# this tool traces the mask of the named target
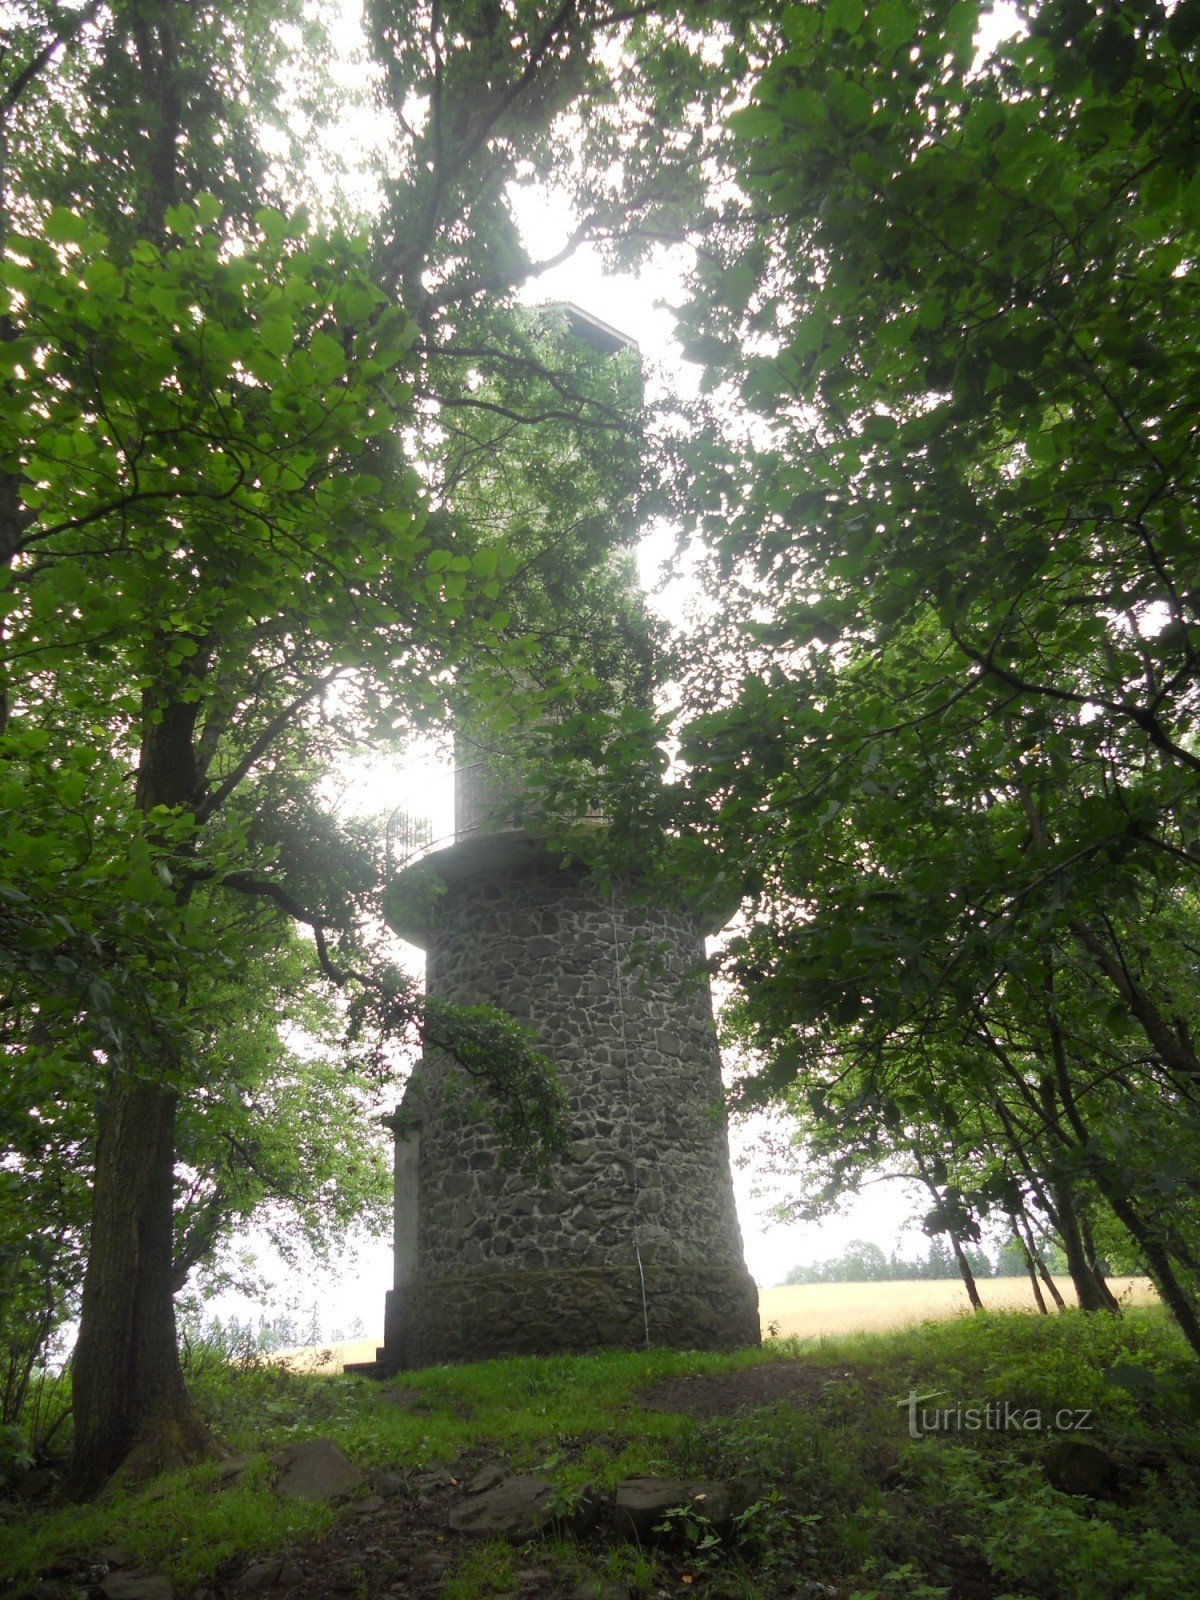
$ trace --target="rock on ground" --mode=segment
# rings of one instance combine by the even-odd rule
[[[282,1498],[333,1501],[347,1497],[361,1487],[365,1480],[363,1474],[332,1440],[319,1438],[293,1443],[277,1459],[279,1470],[274,1492]]]
[[[169,1579],[162,1575],[140,1575],[115,1572],[105,1577],[99,1585],[100,1593],[108,1600],[172,1600],[172,1586]]]
[[[1129,1486],[1129,1475],[1121,1462],[1100,1446],[1085,1440],[1068,1438],[1055,1441],[1043,1455],[1042,1466],[1047,1478],[1054,1488],[1068,1495],[1098,1498],[1119,1498]]]
[[[614,1520],[618,1532],[637,1543],[650,1544],[669,1542],[674,1532],[663,1525],[669,1513],[684,1510],[710,1524],[718,1535],[723,1537],[731,1531],[739,1506],[735,1492],[730,1485],[718,1482],[694,1482],[652,1477],[637,1477],[623,1480],[616,1486]]]
[[[551,1484],[532,1475],[518,1474],[498,1478],[490,1470],[475,1479],[468,1487],[467,1497],[449,1511],[448,1521],[451,1529],[464,1535],[481,1538],[503,1538],[515,1544],[524,1543],[558,1526],[566,1526],[576,1533],[585,1532],[595,1522],[597,1509],[587,1491],[568,1509],[563,1508],[558,1490]]]

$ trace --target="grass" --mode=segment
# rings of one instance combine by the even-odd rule
[[[323,1532],[333,1519],[327,1507],[296,1502],[282,1504],[267,1488],[265,1462],[256,1482],[211,1494],[214,1468],[202,1467],[158,1481],[150,1495],[118,1494],[86,1507],[62,1506],[26,1515],[20,1527],[0,1522],[0,1580],[23,1580],[63,1560],[96,1555],[106,1545],[122,1545],[138,1567],[168,1573],[185,1592],[201,1583],[227,1561],[255,1553],[267,1554]]]
[[[587,1483],[600,1495],[627,1474],[661,1472],[731,1479],[746,1506],[733,1537],[717,1541],[699,1519],[680,1526],[681,1544],[658,1556],[623,1545],[547,1543],[532,1560],[554,1574],[555,1594],[593,1583],[598,1593],[704,1592],[715,1600],[777,1596],[797,1574],[866,1600],[1172,1600],[1200,1590],[1200,1437],[1194,1364],[1166,1318],[1153,1308],[1114,1317],[989,1315],[826,1339],[784,1340],[734,1355],[609,1352],[587,1357],[521,1358],[410,1374],[391,1387],[291,1372],[277,1366],[240,1371],[212,1365],[194,1380],[198,1404],[232,1448],[261,1457],[238,1487],[213,1494],[215,1468],[203,1467],[88,1507],[46,1506],[0,1522],[0,1577],[30,1585],[52,1561],[122,1543],[145,1567],[169,1573],[185,1595],[223,1566],[316,1538],[333,1519],[326,1508],[282,1503],[270,1493],[267,1453],[299,1437],[330,1436],[360,1464],[413,1472],[468,1455],[542,1473],[568,1497]],[[940,1391],[937,1407],[968,1410],[1003,1403],[1049,1420],[1064,1410],[1092,1413],[1087,1437],[1122,1463],[1125,1490],[1114,1499],[1079,1499],[1052,1488],[1042,1463],[1056,1435],[1046,1430],[937,1431],[910,1439],[905,1396]],[[739,1374],[782,1358],[812,1369],[802,1402],[770,1403],[708,1420],[645,1408],[638,1398],[655,1383],[685,1375]],[[458,1552],[442,1581],[440,1600],[482,1600],[516,1591],[514,1556],[506,1545],[452,1546]]]
[[[759,1294],[763,1338],[792,1337],[811,1339],[870,1331],[894,1330],[926,1321],[958,1317],[970,1309],[961,1279],[796,1285],[763,1289]],[[322,1347],[312,1346],[280,1353],[279,1359],[306,1373],[340,1374],[344,1363],[373,1361],[380,1338],[365,1338]],[[979,1280],[979,1290],[988,1311],[1034,1311],[1036,1307],[1028,1281],[1022,1277]],[[1123,1304],[1140,1307],[1156,1303],[1156,1294],[1148,1278],[1110,1278],[1109,1284]],[[1075,1292],[1068,1277],[1055,1280],[1067,1304],[1074,1304]]]
[[[481,1596],[511,1594],[515,1586],[514,1572],[515,1554],[513,1547],[503,1540],[491,1540],[480,1546],[469,1549],[446,1579],[443,1586],[443,1600],[478,1600]]]

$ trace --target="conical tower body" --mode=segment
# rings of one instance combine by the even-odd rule
[[[388,1367],[603,1347],[729,1348],[759,1342],[757,1291],[745,1268],[732,1189],[719,1057],[703,955],[704,926],[689,911],[645,903],[633,884],[607,892],[517,828],[497,827],[488,812],[486,769],[474,766],[459,773],[456,838],[403,871],[390,900],[393,926],[427,953],[427,993],[464,1004],[492,1003],[524,1022],[558,1068],[567,1102],[572,1151],[544,1180],[533,1180],[499,1163],[494,1135],[450,1090],[458,1076],[443,1054],[429,1051],[414,1071],[396,1118],[396,1278],[388,1303],[383,1360]]]

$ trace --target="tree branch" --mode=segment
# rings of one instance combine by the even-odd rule
[[[208,795],[199,807],[196,814],[198,824],[207,821],[224,803],[302,708],[314,699],[342,675],[345,669],[339,667],[314,682],[303,692],[271,718],[241,759],[217,788]]]
[[[102,0],[89,0],[88,4],[72,17],[68,26],[58,28],[50,39],[17,76],[0,97],[0,124],[17,104],[28,87],[48,66],[60,48],[72,44],[87,25],[94,20],[102,5]]]

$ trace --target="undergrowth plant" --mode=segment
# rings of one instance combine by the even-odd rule
[[[617,1583],[635,1595],[689,1591],[716,1600],[773,1600],[799,1577],[866,1600],[1174,1600],[1195,1591],[1200,1565],[1200,1444],[1193,1361],[1164,1317],[1133,1313],[1123,1318],[986,1316],[839,1341],[782,1342],[732,1356],[654,1351],[504,1360],[404,1374],[384,1384],[299,1373],[264,1359],[222,1360],[193,1349],[189,1379],[204,1417],[227,1446],[252,1458],[236,1486],[218,1489],[215,1463],[85,1507],[12,1501],[0,1525],[0,1576],[32,1592],[48,1565],[121,1543],[141,1566],[171,1575],[182,1598],[226,1563],[232,1566],[317,1537],[336,1514],[323,1506],[279,1502],[272,1490],[271,1453],[298,1438],[328,1436],[361,1465],[417,1476],[435,1464],[490,1461],[547,1478],[565,1509],[587,1488],[602,1502],[620,1478],[649,1474],[730,1483],[741,1507],[731,1529],[718,1531],[692,1509],[666,1518],[676,1537],[654,1551],[596,1538],[581,1545],[558,1533],[528,1557],[565,1594]],[[1006,1398],[1054,1415],[1057,1406],[1088,1407],[1095,1424],[1082,1438],[1115,1463],[1120,1489],[1108,1498],[1072,1496],[1055,1487],[1046,1467],[1067,1435],[1054,1430],[909,1433],[906,1398],[914,1389],[948,1407]],[[687,1375],[713,1381],[736,1370],[739,1402],[753,1386],[744,1369],[785,1362],[796,1396],[700,1420],[668,1409]],[[450,1566],[440,1600],[485,1600],[518,1589],[508,1547],[461,1547]]]

